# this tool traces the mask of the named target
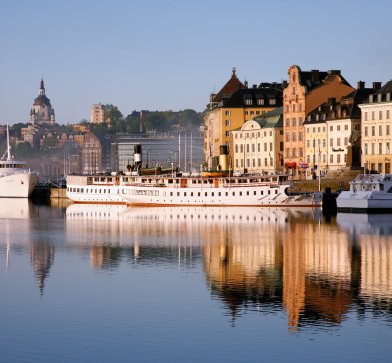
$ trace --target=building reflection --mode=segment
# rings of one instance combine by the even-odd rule
[[[141,264],[154,267],[160,264],[171,265],[175,264],[182,269],[202,266],[213,298],[218,300],[231,317],[233,324],[240,315],[248,311],[264,314],[286,312],[288,329],[294,332],[308,325],[336,326],[342,323],[355,310],[360,314],[367,310],[376,313],[392,315],[392,230],[389,216],[347,215],[340,214],[329,223],[325,223],[319,209],[189,207],[131,208],[120,206],[72,204],[66,208],[64,244],[55,244],[49,237],[43,241],[37,240],[33,231],[36,227],[29,218],[16,222],[20,231],[27,236],[26,245],[29,249],[32,268],[42,295],[55,259],[55,254],[65,248],[89,257],[89,263],[94,270],[104,271],[116,269],[122,264]],[[9,237],[15,227],[11,219],[0,219],[2,241],[7,244],[7,253],[12,250],[12,242]],[[18,211],[17,215],[29,215],[26,211]]]

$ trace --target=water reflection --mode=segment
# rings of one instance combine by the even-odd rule
[[[366,311],[391,318],[392,308],[392,230],[388,225],[390,216],[337,215],[336,220],[325,223],[319,209],[186,207],[128,208],[124,206],[90,205],[73,204],[67,207],[64,221],[55,226],[53,235],[48,234],[48,224],[38,224],[37,219],[31,219],[24,238],[29,249],[33,268],[41,293],[55,259],[55,254],[62,250],[71,250],[88,257],[88,262],[94,270],[105,272],[114,271],[122,264],[142,265],[154,268],[160,265],[176,265],[180,268],[189,269],[203,266],[205,277],[212,295],[230,316],[234,325],[239,316],[249,311],[259,314],[279,314],[286,311],[288,327],[292,332],[307,326],[339,326],[352,311],[363,315]],[[6,220],[10,228],[2,230],[2,240],[8,240],[8,246],[22,242],[23,238],[13,232],[14,225],[12,221]]]

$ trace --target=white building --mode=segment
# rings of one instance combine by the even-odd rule
[[[392,153],[391,149],[392,141],[392,80],[369,96],[368,103],[360,105],[362,124],[361,130],[362,166],[370,170],[377,171],[381,173],[391,173],[391,167]]]
[[[231,166],[235,172],[262,173],[273,173],[283,171],[283,108],[280,107],[252,120],[246,121],[240,129],[232,130],[233,148],[233,159]]]

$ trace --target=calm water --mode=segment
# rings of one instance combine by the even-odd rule
[[[391,362],[392,351],[392,215],[338,215],[327,221],[318,210],[305,209],[209,208],[127,208],[120,206],[72,205],[66,208],[34,205],[27,201],[1,199],[0,204],[0,362],[9,362],[316,362]]]

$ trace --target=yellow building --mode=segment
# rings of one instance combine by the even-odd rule
[[[234,155],[233,149],[231,132],[236,129],[241,128],[245,121],[252,119],[276,108],[282,106],[282,99],[283,85],[276,83],[262,83],[249,88],[247,82],[242,83],[237,77],[235,68],[233,68],[232,75],[229,80],[217,94],[211,94],[210,99],[204,119],[204,148],[205,160],[208,164],[208,169],[215,169],[219,162],[219,149],[221,145],[228,145],[231,160]]]

